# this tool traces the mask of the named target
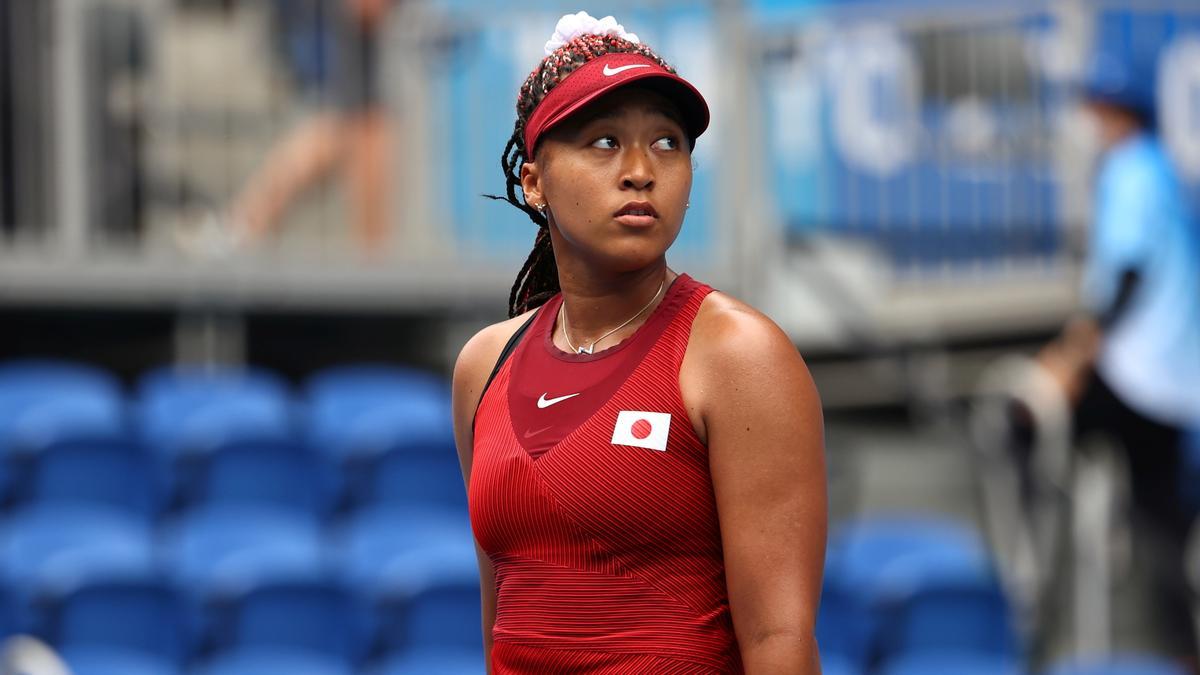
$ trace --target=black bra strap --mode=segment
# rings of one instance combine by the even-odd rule
[[[533,312],[527,321],[522,324],[506,343],[495,364],[480,395],[479,401],[482,401],[483,397],[504,364],[518,345],[529,327],[533,323],[539,312]]]

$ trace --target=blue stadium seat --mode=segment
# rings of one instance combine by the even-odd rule
[[[846,584],[835,567],[827,567],[823,587],[816,628],[816,636],[824,664],[827,660],[851,672],[864,672],[872,655],[874,632],[877,625],[870,602]]]
[[[393,447],[422,443],[430,436],[440,438],[451,425],[448,383],[443,379],[426,372],[392,366],[363,364],[330,368],[313,375],[308,381],[306,391],[310,442],[320,450],[338,458],[374,454]]]
[[[878,671],[882,675],[928,675],[936,673],[958,673],[974,675],[1022,675],[1025,671],[1017,660],[993,655],[949,651],[944,653],[934,652],[908,655],[887,661]]]
[[[23,604],[23,598],[13,589],[5,585],[0,585],[0,640],[19,633],[29,632],[30,628],[29,623],[30,618],[27,613],[27,609]]]
[[[36,451],[54,441],[79,437],[119,435],[125,428],[125,413],[120,385],[110,374],[87,365],[63,361],[41,360],[21,360],[0,363],[0,454],[15,452]]]
[[[415,649],[458,650],[470,654],[482,644],[479,575],[472,547],[452,545],[424,550],[405,564],[396,565],[391,578],[395,583],[380,599],[377,606],[380,622],[381,641],[391,655]]]
[[[334,662],[356,665],[364,660],[373,642],[374,629],[372,616],[361,598],[344,586],[331,581],[312,580],[264,583],[235,598],[226,633],[218,639],[231,650],[263,649],[307,652],[319,655]]]
[[[864,675],[866,671],[861,666],[837,653],[826,653],[822,647],[821,654],[821,669],[822,675]]]
[[[350,665],[336,659],[304,650],[260,648],[248,648],[223,652],[204,666],[192,671],[193,675],[266,675],[270,674],[305,675],[353,675],[355,671]]]
[[[336,470],[325,456],[312,452],[308,447],[293,441],[271,440],[234,442],[223,446],[204,459],[194,493],[186,499],[190,504],[260,505],[295,511],[312,518],[320,519],[326,516],[334,505],[339,480]]]
[[[80,674],[87,672],[116,672],[115,665],[127,662],[157,664],[169,672],[183,668],[193,652],[196,628],[185,600],[174,587],[152,577],[124,577],[88,582],[57,597],[52,604],[50,633],[53,642]],[[145,670],[153,673],[152,666],[147,666]]]
[[[149,526],[143,521],[116,510],[92,506],[41,504],[16,512],[4,523],[0,545],[0,571],[12,587],[28,591],[62,589],[76,586],[96,577],[149,574],[155,567],[154,550]]]
[[[392,447],[375,456],[353,464],[350,470],[357,504],[384,504],[413,507],[444,507],[458,510],[465,514],[467,506],[466,491],[450,426],[446,425],[440,437],[432,437],[426,443]]]
[[[168,661],[138,652],[125,650],[100,647],[69,647],[59,651],[60,655],[70,668],[73,675],[182,675],[183,671]]]
[[[864,656],[868,665],[878,658],[883,631],[889,628],[897,596],[913,586],[920,570],[931,565],[948,574],[984,575],[990,568],[988,553],[977,533],[959,523],[935,516],[910,514],[868,516],[837,526],[829,538],[826,574],[835,590],[825,620],[849,623],[854,626],[853,632],[841,633],[819,626],[819,637],[831,643],[830,647],[860,665]]]
[[[441,579],[430,580],[424,587],[405,599],[405,617],[402,636],[406,644],[412,647],[443,647],[469,650],[482,644],[480,620],[481,612],[481,602],[478,575],[474,573],[445,574]]]
[[[295,512],[273,508],[232,505],[213,505],[188,511],[165,528],[161,551],[168,569],[178,584],[202,596],[214,597],[241,592],[265,580],[280,578],[310,578],[323,574],[326,566],[319,524],[315,519],[302,516]]]
[[[883,659],[890,660],[901,656],[953,652],[996,658],[1001,662],[1015,663],[1020,657],[1019,640],[1015,629],[1012,611],[995,571],[986,565],[972,567],[964,564],[957,552],[943,550],[915,556],[895,564],[887,573],[884,603],[888,611],[887,624],[880,637]]]
[[[893,569],[903,574],[906,567],[918,564],[925,556],[936,556],[942,569],[958,566],[968,569],[976,569],[987,565],[988,553],[977,532],[954,521],[932,515],[911,514],[907,515],[869,516],[836,527],[829,540],[829,565],[838,568],[838,573],[849,587],[875,591]]]
[[[367,671],[371,675],[479,675],[487,671],[481,644],[473,651],[460,647],[449,649],[418,649],[404,652],[390,658]],[[838,675],[827,670],[824,675]],[[850,672],[841,675],[855,675]]]
[[[150,523],[163,507],[165,478],[160,463],[141,446],[128,440],[105,439],[60,441],[50,444],[32,459],[31,476],[20,497],[27,504],[59,503],[63,504],[96,505],[119,510]]]
[[[354,512],[341,524],[333,538],[341,578],[355,586],[371,592],[409,592],[422,584],[440,568],[475,570],[477,565],[470,526],[466,513],[442,509],[409,509],[384,506]]]
[[[1068,661],[1057,664],[1046,671],[1047,675],[1185,675],[1188,671],[1178,664],[1154,656],[1134,654],[1118,654],[1105,659],[1095,659]]]
[[[274,374],[254,368],[234,368],[164,367],[146,374],[141,380],[137,389],[138,425],[145,442],[153,448],[171,456],[207,453],[224,444],[240,440],[289,438],[293,432],[293,407],[287,385]]]

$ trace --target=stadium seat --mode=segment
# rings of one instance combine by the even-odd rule
[[[882,675],[929,675],[937,673],[958,673],[974,675],[1022,675],[1025,671],[1016,660],[999,656],[966,652],[927,652],[900,657],[888,661],[877,671]]]
[[[223,652],[204,666],[192,671],[193,675],[272,675],[276,674],[299,675],[353,675],[355,671],[350,665],[323,655],[303,650],[281,649],[247,648]]]
[[[474,569],[477,564],[469,522],[466,513],[442,509],[413,509],[385,506],[353,512],[340,525],[333,538],[338,570],[342,580],[370,592],[406,592],[424,582],[430,567],[448,566],[457,569]]]
[[[125,413],[120,385],[110,374],[87,365],[63,361],[41,360],[20,360],[0,363],[0,454],[36,451],[54,441],[73,438],[117,435],[125,430]]]
[[[833,662],[848,672],[865,672],[873,649],[873,631],[877,624],[868,601],[853,589],[847,586],[835,567],[827,567],[816,625],[816,634],[823,665],[827,660]]]
[[[32,459],[31,476],[20,497],[25,504],[58,504],[97,505],[118,510],[151,523],[163,505],[164,478],[161,466],[143,447],[129,440],[105,439],[60,441],[50,444]]]
[[[384,661],[366,672],[370,675],[479,675],[487,670],[481,644],[473,651],[460,647],[449,649],[417,649],[399,654]],[[825,675],[839,675],[838,673],[826,670]],[[856,675],[852,673],[842,673],[841,675]]]
[[[282,509],[239,505],[212,505],[187,511],[164,529],[162,552],[168,570],[178,584],[203,597],[222,596],[241,592],[265,580],[280,578],[310,578],[324,574],[325,556],[322,546],[320,527],[315,519]]]
[[[879,648],[897,644],[889,620],[896,616],[897,598],[917,585],[921,578],[920,571],[928,567],[950,575],[985,576],[990,569],[989,557],[983,543],[974,531],[956,522],[935,516],[909,514],[868,516],[836,526],[829,539],[826,573],[833,591],[831,606],[823,611],[827,616],[825,620],[850,623],[854,628],[847,634],[818,625],[818,635],[831,643],[830,647],[859,664],[869,665],[879,658]]]
[[[379,601],[378,610],[381,622],[380,633],[382,642],[389,653],[400,654],[397,650],[428,649],[458,650],[470,653],[483,643],[479,619],[481,614],[478,570],[460,548],[450,548],[440,556],[433,550],[425,552],[419,561],[414,560],[406,577],[398,574],[394,578],[405,580]]]
[[[144,441],[153,448],[172,456],[209,452],[224,444],[242,440],[252,440],[289,438],[293,432],[293,409],[288,388],[280,378],[263,370],[248,368],[232,368],[164,367],[144,375],[137,389],[137,407],[138,425]]]
[[[308,381],[306,391],[310,442],[322,451],[339,458],[373,454],[395,447],[424,442],[430,435],[440,438],[450,426],[449,386],[443,379],[425,372],[392,366],[363,364],[330,368],[313,375]]]
[[[937,556],[941,568],[946,569],[957,566],[972,570],[987,565],[988,556],[985,546],[976,532],[956,522],[936,516],[911,514],[907,515],[869,516],[836,527],[829,540],[829,565],[838,568],[838,573],[848,586],[874,592],[893,570],[903,571],[927,556]]]
[[[886,624],[879,637],[883,658],[888,661],[902,656],[934,653],[962,653],[1012,663],[1019,659],[1020,651],[1011,608],[994,570],[985,564],[974,568],[965,564],[957,552],[944,550],[926,553],[897,562],[885,574],[882,603],[887,611]]]
[[[479,619],[481,613],[478,575],[474,573],[462,573],[431,581],[423,588],[405,600],[404,638],[410,647],[424,647],[443,646],[449,648],[470,649],[483,643]]]
[[[87,672],[117,672],[115,665],[127,662],[157,664],[165,673],[181,669],[191,656],[196,627],[183,597],[171,586],[152,577],[125,576],[86,583],[55,598],[52,604],[50,634],[54,643],[80,675]],[[152,664],[136,672],[156,672]]]
[[[343,586],[332,581],[311,580],[264,583],[235,598],[225,633],[219,637],[219,643],[229,650],[283,650],[312,653],[341,664],[357,665],[365,659],[374,637],[372,616],[358,596]]]
[[[356,504],[385,504],[398,506],[451,508],[466,513],[467,503],[466,491],[450,427],[448,423],[441,437],[432,438],[425,443],[393,447],[371,457],[352,464],[351,477]]]
[[[40,504],[18,511],[4,523],[0,543],[0,569],[10,585],[27,591],[64,589],[80,585],[90,579],[115,575],[142,575],[152,572],[155,561],[150,528],[145,522],[117,510],[91,506],[56,504]]]
[[[186,499],[192,506],[217,504],[230,505],[242,504],[267,506],[297,512],[308,517],[318,519],[324,518],[334,505],[338,482],[337,472],[325,457],[294,441],[265,440],[261,441],[242,441],[224,445],[205,458],[193,494]]]
[[[826,653],[822,647],[820,656],[821,660],[821,669],[822,675],[864,675],[865,671],[861,666],[837,653]]]
[[[1047,675],[1185,675],[1188,671],[1178,664],[1154,656],[1134,654],[1117,654],[1104,659],[1099,658],[1083,660],[1066,661],[1055,665],[1046,671]]]
[[[26,607],[22,605],[23,599],[13,589],[5,585],[0,585],[0,640],[19,633],[28,632],[29,628],[29,617],[26,612]]]
[[[84,647],[68,647],[59,651],[60,655],[70,668],[73,675],[182,675],[183,671],[167,661],[138,652],[120,649]]]

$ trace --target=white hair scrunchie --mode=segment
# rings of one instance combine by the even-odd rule
[[[626,32],[621,24],[618,24],[613,16],[607,16],[601,19],[596,19],[583,10],[575,14],[568,14],[561,17],[556,25],[555,32],[545,44],[544,53],[548,56],[572,40],[582,35],[612,35],[638,45],[639,40],[636,34]]]

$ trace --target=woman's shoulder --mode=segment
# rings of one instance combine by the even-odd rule
[[[705,297],[694,320],[689,348],[699,349],[712,355],[739,358],[747,356],[798,355],[794,345],[784,331],[770,318],[747,303],[726,293],[714,290]]]
[[[454,383],[456,390],[463,386],[469,386],[482,378],[487,378],[505,346],[517,331],[538,310],[532,309],[525,313],[512,318],[489,325],[483,328],[467,341],[460,352],[455,367]],[[477,383],[482,386],[482,381]]]
[[[713,427],[728,423],[727,415],[735,411],[739,420],[755,411],[767,410],[771,415],[795,415],[798,410],[808,411],[808,418],[819,418],[819,397],[805,363],[791,339],[773,320],[750,305],[725,293],[714,291],[706,296],[695,318],[680,375],[681,389],[685,402],[695,413],[693,420],[702,439],[711,439],[710,433]]]

